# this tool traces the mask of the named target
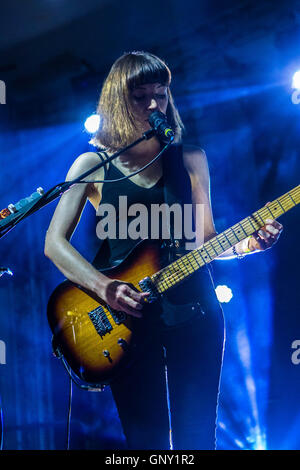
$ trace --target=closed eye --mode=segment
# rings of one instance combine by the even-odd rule
[[[146,98],[145,97],[145,96],[133,96],[133,98],[137,101],[141,101]]]
[[[156,96],[155,94],[155,99],[161,99],[159,100],[166,99],[167,99],[167,96],[164,94],[157,94]],[[133,96],[133,98],[137,101],[141,101],[145,99],[146,99],[146,95],[141,95],[143,96]]]

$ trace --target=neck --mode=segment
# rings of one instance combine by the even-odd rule
[[[156,154],[158,154],[161,149],[160,143],[155,137],[151,139],[143,141],[125,153],[121,154],[117,159],[123,166],[130,168],[136,167],[140,167],[150,161],[154,158]]]

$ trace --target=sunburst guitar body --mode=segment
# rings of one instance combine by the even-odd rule
[[[147,336],[145,327],[155,308],[156,303],[165,292],[175,287],[205,265],[210,263],[221,254],[260,229],[266,224],[267,219],[277,218],[300,203],[300,187],[299,185],[226,230],[207,241],[199,247],[185,254],[169,264],[159,244],[155,241],[145,240],[139,243],[122,263],[115,267],[104,271],[107,277],[130,283],[138,289],[150,293],[144,321],[113,310],[101,299],[68,281],[63,282],[53,293],[48,304],[48,320],[53,333],[55,352],[62,358],[71,376],[87,384],[100,386],[110,383],[118,374],[138,353],[140,345],[146,345]]]
[[[91,386],[102,386],[111,382],[121,369],[131,363],[143,342],[143,336],[141,332],[143,320],[112,309],[101,299],[69,281],[64,281],[55,290],[49,299],[47,312],[49,324],[53,334],[55,352],[63,359],[66,366],[71,369],[73,378],[78,379]],[[161,269],[163,257],[160,247],[157,243],[146,240],[137,245],[123,262],[117,266],[102,271],[108,278],[120,280],[132,284],[140,290],[139,283],[142,279],[149,277]],[[152,315],[148,305],[147,315]],[[153,303],[150,307],[155,308]]]

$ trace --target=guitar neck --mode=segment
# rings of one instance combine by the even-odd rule
[[[161,270],[151,276],[151,280],[159,293],[162,293],[179,283],[205,265],[211,262],[220,255],[236,244],[254,233],[266,224],[266,219],[276,219],[300,203],[300,185],[299,185],[262,208],[213,238],[206,242],[201,246],[188,253]]]

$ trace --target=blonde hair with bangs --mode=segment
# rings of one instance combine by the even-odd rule
[[[130,100],[130,93],[136,87],[144,84],[153,83],[159,83],[167,87],[168,98],[167,119],[175,134],[175,142],[180,142],[184,127],[176,107],[169,87],[171,82],[171,72],[167,65],[158,57],[150,53],[137,51],[124,54],[114,63],[103,85],[100,96],[97,108],[97,113],[101,118],[101,123],[99,128],[90,142],[94,146],[107,149],[111,151],[115,151],[124,146],[128,145],[141,135],[137,126],[131,109]]]

